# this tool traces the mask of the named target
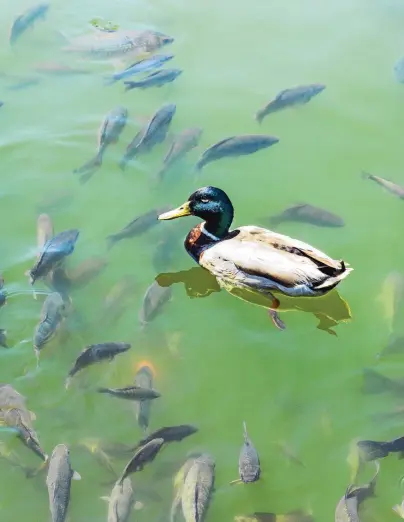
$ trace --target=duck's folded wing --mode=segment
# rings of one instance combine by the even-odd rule
[[[327,278],[310,259],[306,257],[293,255],[287,252],[279,250],[261,242],[230,240],[223,241],[204,251],[200,259],[200,264],[216,276],[228,279],[244,279],[249,275],[260,279],[259,286],[266,286],[265,281],[266,279],[269,287],[273,286],[271,280],[287,287],[291,287],[302,284],[319,284]]]

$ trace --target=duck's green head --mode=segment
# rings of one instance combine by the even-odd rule
[[[232,203],[226,193],[222,190],[216,187],[208,186],[199,189],[192,194],[185,203],[176,209],[160,215],[158,220],[169,220],[191,215],[199,217],[205,221],[205,230],[217,237],[221,238],[227,235],[233,219],[234,211]]]

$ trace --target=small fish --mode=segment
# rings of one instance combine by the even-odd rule
[[[370,483],[360,486],[349,485],[344,495],[337,504],[335,514],[335,522],[360,522],[360,519],[358,511],[361,504],[368,498],[374,496],[374,492],[378,475],[379,474],[380,466],[378,462],[375,462],[376,468],[376,472]]]
[[[215,463],[210,455],[204,454],[194,460],[185,478],[181,498],[182,510],[185,522],[203,522],[205,516],[208,508],[214,485],[215,473]]]
[[[127,123],[128,111],[126,108],[119,106],[110,111],[105,117],[99,130],[98,143],[98,150],[95,157],[81,167],[75,170],[73,173],[84,174],[81,178],[81,182],[86,182],[92,177],[94,170],[100,167],[102,163],[104,153],[108,146],[118,142],[119,138]]]
[[[108,515],[107,522],[127,522],[135,504],[135,498],[133,489],[131,479],[128,477],[123,480],[122,485],[115,484],[112,490],[110,497],[100,497],[104,500],[108,501]]]
[[[164,141],[171,123],[176,111],[176,104],[168,104],[161,107],[152,117],[146,126],[139,132],[128,146],[125,153],[120,163],[120,168],[124,170],[128,161],[134,158],[138,154],[143,151],[150,152],[154,146]]]
[[[315,96],[322,92],[327,87],[322,84],[311,84],[283,90],[270,102],[262,109],[257,112],[255,117],[259,124],[266,116],[270,114],[289,107],[306,104]]]
[[[203,130],[199,128],[189,128],[178,134],[175,138],[164,158],[162,169],[158,172],[157,178],[159,181],[163,180],[166,173],[172,166],[172,165],[178,161],[190,151],[198,145]]]
[[[108,394],[115,397],[128,400],[137,401],[152,400],[161,397],[160,393],[153,389],[147,388],[142,388],[138,386],[129,386],[121,388],[107,388],[101,387],[97,390],[99,393]]]
[[[58,292],[54,292],[47,296],[44,302],[41,313],[41,319],[34,332],[33,341],[35,353],[38,360],[40,350],[53,338],[62,323],[66,310],[66,304],[62,296]]]
[[[173,484],[173,500],[170,513],[170,522],[174,522],[176,518],[177,512],[180,506],[186,477],[194,462],[198,458],[204,454],[199,453],[195,453],[188,456],[186,460],[174,477]]]
[[[50,6],[49,4],[38,4],[17,17],[14,21],[10,31],[9,41],[12,46],[27,29],[33,25],[38,19],[44,19],[47,12]]]
[[[129,350],[132,346],[128,343],[118,342],[109,342],[97,344],[87,346],[78,356],[72,368],[69,372],[66,384],[66,388],[68,387],[73,376],[85,368],[97,363],[104,361],[112,361],[116,356]]]
[[[69,282],[72,287],[77,288],[81,288],[87,285],[105,269],[108,264],[108,260],[106,258],[96,257],[92,257],[87,259],[82,262],[72,270],[69,270],[68,275]]]
[[[181,441],[185,438],[197,432],[198,430],[195,426],[189,425],[179,425],[177,426],[164,427],[157,430],[140,440],[138,444],[134,447],[130,449],[131,452],[135,451],[146,444],[155,439],[162,439],[165,443],[178,441],[177,442]]]
[[[404,199],[404,187],[403,187],[385,179],[374,175],[363,172],[362,175],[363,178],[372,180],[383,187],[389,192],[397,196],[401,199]]]
[[[47,241],[49,241],[54,235],[54,229],[52,221],[49,215],[45,214],[39,214],[37,221],[37,243],[38,251],[37,258],[39,258],[44,247]]]
[[[368,462],[387,457],[390,453],[399,453],[399,457],[402,458],[404,457],[404,437],[402,437],[386,442],[382,442],[367,440],[362,440],[357,442],[357,447],[359,451],[361,462]]]
[[[65,231],[58,234],[46,242],[41,254],[35,266],[29,271],[30,281],[32,286],[38,278],[44,277],[58,264],[67,256],[72,254],[79,236],[79,231],[75,229]]]
[[[310,204],[301,203],[288,208],[281,213],[270,218],[271,225],[274,226],[284,222],[301,222],[323,227],[343,227],[345,224],[343,220],[338,216],[324,209],[310,205]]]
[[[5,347],[3,348],[8,348],[7,337],[7,331],[4,329],[0,329],[0,346]]]
[[[142,234],[158,224],[159,224],[158,217],[162,209],[163,208],[169,208],[167,207],[162,207],[162,208],[153,209],[137,217],[127,225],[119,232],[115,234],[110,235],[107,237],[108,247],[111,248],[115,244],[123,239],[131,238]]]
[[[388,378],[377,372],[371,369],[365,368],[363,371],[363,384],[362,391],[367,394],[378,394],[386,392],[390,392],[395,394],[400,395],[404,394],[404,380],[398,379],[396,380]]]
[[[263,135],[242,135],[240,136],[235,136],[223,139],[205,150],[198,162],[196,166],[197,170],[201,170],[206,165],[211,162],[227,157],[235,157],[252,154],[262,149],[267,148],[279,142],[279,139],[275,137]]]
[[[31,420],[32,414],[26,410],[15,407],[10,407],[6,409],[2,409],[2,423],[7,426],[16,430],[18,437],[23,443],[28,448],[38,456],[45,462],[48,460],[48,457],[41,447],[36,433],[32,427]]]
[[[158,55],[151,56],[134,63],[122,71],[113,74],[108,80],[108,84],[112,84],[119,80],[124,79],[136,74],[146,72],[150,70],[159,68],[165,63],[175,57],[172,55]]]
[[[118,479],[117,484],[122,485],[125,478],[129,476],[129,474],[143,470],[145,464],[153,461],[161,449],[165,441],[161,438],[155,438],[150,441],[146,444],[142,446],[138,449],[133,457],[128,463],[124,469],[121,477]]]
[[[137,401],[135,404],[136,419],[139,426],[144,432],[148,429],[150,418],[150,413],[152,401],[148,400],[143,400],[141,401]],[[134,381],[135,386],[141,387],[144,389],[153,389],[153,374],[151,369],[147,364],[143,364],[136,373]]]
[[[46,479],[46,483],[49,495],[49,505],[52,518],[52,522],[65,522],[70,499],[71,479],[80,480],[80,475],[72,469],[70,461],[70,453],[68,447],[63,444],[59,444],[54,449],[50,459],[48,472]]]
[[[125,81],[125,91],[131,90],[136,88],[145,89],[152,87],[161,87],[165,84],[173,82],[183,71],[179,69],[164,69],[157,71],[153,72],[144,78],[140,80],[136,81]]]
[[[247,433],[246,423],[244,421],[243,425],[244,435],[244,443],[241,449],[239,459],[239,473],[240,479],[233,481],[231,484],[242,482],[245,483],[250,483],[259,480],[261,471],[260,466],[260,462],[258,454]]]
[[[314,518],[311,513],[306,512],[302,510],[295,510],[281,515],[272,513],[260,512],[256,512],[251,515],[247,515],[237,516],[234,518],[234,522],[314,522]]]
[[[143,299],[142,307],[139,313],[139,322],[144,327],[153,320],[162,310],[167,303],[171,300],[172,294],[172,287],[161,287],[155,280],[147,290]]]

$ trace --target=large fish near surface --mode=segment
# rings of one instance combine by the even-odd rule
[[[249,483],[257,481],[260,477],[261,472],[259,456],[250,438],[249,438],[245,421],[243,424],[243,430],[244,442],[240,452],[239,461],[239,475],[240,479],[232,482],[233,483],[243,482],[244,483]]]
[[[41,349],[54,337],[60,326],[64,318],[66,311],[66,304],[61,294],[54,292],[47,296],[42,307],[40,321],[34,331],[33,341],[35,354],[39,362],[39,354]]]
[[[271,225],[274,226],[284,222],[301,222],[323,227],[343,227],[345,224],[342,218],[324,209],[310,205],[310,204],[302,203],[295,205],[288,208],[281,213],[270,218]]]
[[[310,84],[287,89],[282,91],[270,102],[264,107],[257,112],[255,118],[260,124],[266,116],[270,114],[286,108],[298,105],[303,105],[307,103],[315,96],[322,92],[327,87],[322,84]]]
[[[142,89],[146,89],[152,87],[161,87],[166,84],[174,81],[183,71],[179,69],[165,69],[163,70],[156,71],[150,74],[146,77],[140,80],[136,81],[125,81],[125,91],[131,90],[137,88]]]
[[[183,157],[190,151],[198,145],[203,130],[199,128],[190,128],[184,130],[175,137],[170,147],[163,160],[163,166],[157,176],[158,180],[161,181],[164,177],[169,168]]]
[[[121,71],[114,73],[111,77],[107,78],[107,83],[112,84],[119,80],[127,78],[136,74],[147,72],[153,69],[156,69],[160,67],[165,63],[175,57],[172,55],[155,55],[150,57],[143,59],[129,66],[125,69]]]
[[[105,117],[99,130],[98,143],[98,149],[95,157],[81,167],[75,170],[74,173],[83,174],[80,179],[82,183],[88,181],[94,173],[94,170],[101,166],[104,154],[108,146],[118,142],[119,138],[127,123],[128,111],[125,107],[121,107],[119,106],[110,111]]]
[[[149,30],[142,31],[130,30],[119,30],[112,33],[108,33],[100,32],[75,38],[65,47],[62,50],[86,55],[94,59],[103,59],[133,55],[140,55],[145,52],[153,52],[158,49],[173,42],[173,38],[162,33]]]
[[[123,482],[122,485],[115,484],[112,490],[110,497],[100,497],[104,500],[108,501],[108,515],[107,522],[127,522],[134,506],[135,506],[135,498],[131,480],[128,476]]]
[[[372,180],[383,187],[389,192],[397,196],[401,199],[404,199],[404,187],[403,187],[385,179],[365,172],[363,172],[362,175],[363,178]]]
[[[174,522],[181,503],[185,480],[189,471],[193,464],[196,459],[203,455],[202,453],[196,453],[188,456],[186,460],[174,477],[173,484],[173,499],[170,514],[170,522]]]
[[[203,522],[206,515],[214,485],[215,471],[215,463],[213,459],[210,455],[204,454],[194,460],[186,476],[183,487],[181,499],[182,510],[185,522]]]
[[[139,426],[144,432],[148,429],[150,420],[151,400],[145,400],[141,401],[136,401],[135,406],[136,419]],[[134,381],[135,386],[138,386],[144,389],[153,389],[153,374],[151,369],[147,364],[143,364],[136,373]]]
[[[150,152],[155,145],[163,142],[166,138],[168,130],[176,111],[176,104],[168,104],[161,107],[152,117],[146,126],[139,132],[128,146],[124,156],[120,163],[120,168],[124,170],[128,161],[132,159],[141,152]]]
[[[52,220],[48,214],[39,214],[37,221],[37,245],[38,251],[37,258],[39,258],[46,243],[48,241],[54,236],[54,229]]]
[[[370,483],[360,486],[349,485],[343,497],[339,501],[336,507],[335,516],[335,522],[360,522],[359,509],[362,503],[369,497],[373,497],[380,466],[376,460],[376,472]]]
[[[137,472],[142,471],[146,463],[153,461],[161,449],[165,441],[161,438],[157,438],[152,440],[138,449],[135,454],[125,467],[121,476],[116,483],[122,486],[123,480],[131,474]]]
[[[167,303],[171,300],[172,294],[172,287],[161,287],[155,280],[146,291],[139,314],[139,321],[142,326],[145,326],[153,320],[162,310]]]
[[[36,21],[40,19],[44,19],[47,12],[49,8],[49,4],[38,4],[16,18],[11,28],[9,38],[10,44],[14,44],[27,29],[33,25]]]
[[[134,447],[129,449],[130,453],[131,452],[135,451],[149,442],[155,439],[163,439],[164,443],[173,442],[179,442],[190,435],[195,434],[198,430],[195,426],[189,425],[179,425],[175,426],[163,427],[157,430],[145,437]]]
[[[37,262],[33,268],[29,271],[30,283],[33,285],[38,278],[44,277],[57,265],[66,257],[73,253],[79,235],[79,231],[75,229],[62,232],[47,241]]]
[[[117,342],[107,342],[87,346],[79,355],[69,373],[66,382],[66,387],[67,389],[73,376],[84,369],[94,364],[105,361],[111,361],[118,355],[124,353],[132,347],[129,343]]]
[[[235,157],[252,154],[262,149],[267,148],[279,142],[279,139],[275,137],[264,135],[242,135],[226,138],[211,146],[203,153],[196,166],[197,170],[201,170],[206,165],[211,162],[227,157]]]
[[[104,394],[108,394],[115,397],[128,400],[137,401],[152,400],[161,397],[161,394],[155,390],[151,388],[143,388],[139,386],[134,385],[121,388],[108,388],[102,387],[98,388],[97,392]]]
[[[80,480],[80,475],[72,469],[70,461],[70,453],[68,447],[63,444],[59,444],[54,449],[49,462],[49,466],[46,481],[49,497],[49,504],[52,520],[52,522],[65,522],[67,516],[67,512],[70,500],[71,479]]]
[[[127,225],[119,232],[108,236],[107,239],[108,244],[108,248],[112,248],[113,245],[123,239],[131,238],[140,235],[158,224],[159,224],[158,217],[160,215],[162,208],[157,208],[149,211],[142,215],[137,217]]]

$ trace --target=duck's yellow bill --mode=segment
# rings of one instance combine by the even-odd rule
[[[159,221],[160,220],[170,220],[175,219],[180,217],[189,216],[191,215],[190,205],[188,201],[178,208],[162,214],[158,216]]]

